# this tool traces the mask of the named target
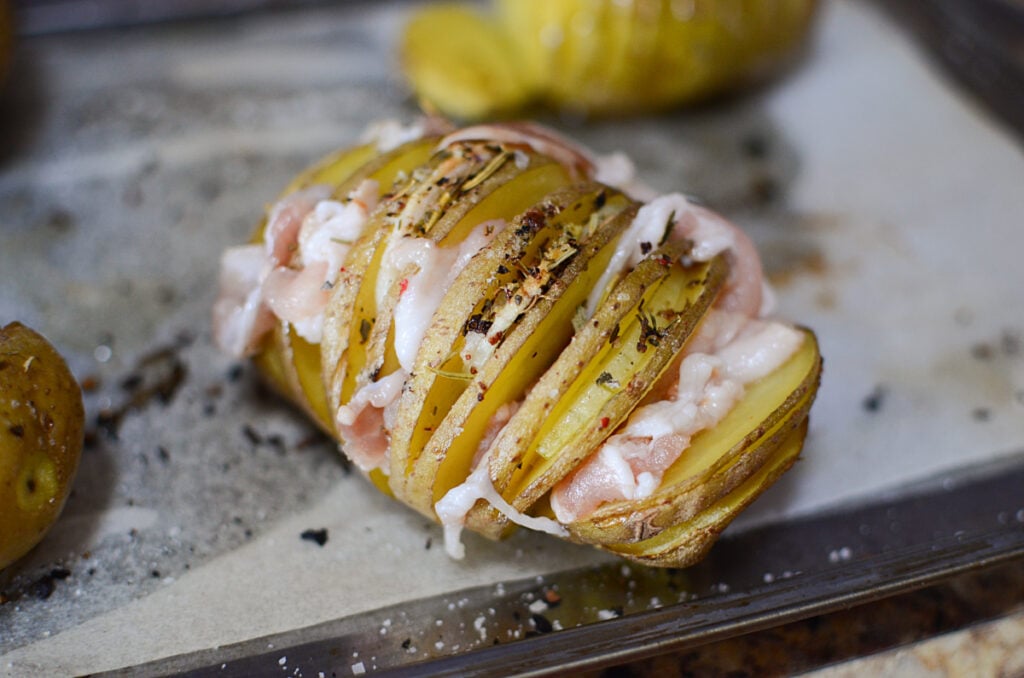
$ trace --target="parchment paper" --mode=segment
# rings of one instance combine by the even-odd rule
[[[114,435],[96,428],[67,512],[48,541],[0,582],[0,670],[11,676],[89,673],[253,638],[428,595],[599,562],[608,557],[542,536],[520,535],[501,545],[467,537],[468,561],[454,563],[443,554],[439,529],[381,496],[339,462],[331,445],[296,413],[261,391],[251,370],[220,355],[210,346],[208,322],[220,249],[244,240],[263,207],[297,170],[332,148],[353,142],[368,122],[381,116],[410,118],[414,112],[391,62],[392,41],[406,10],[400,3],[365,3],[195,24],[37,39],[25,44],[6,105],[8,143],[0,168],[0,323],[17,318],[48,334],[86,383],[89,415],[124,410]],[[1019,143],[948,85],[885,19],[856,1],[827,2],[808,58],[783,81],[744,97],[686,114],[586,126],[554,120],[601,151],[629,150],[645,179],[662,190],[684,190],[732,216],[755,236],[776,286],[780,313],[817,330],[827,362],[804,459],[730,529],[790,517],[893,488],[928,474],[997,457],[1024,448],[1024,298],[1019,260],[1024,238],[1024,160]],[[177,370],[186,374],[169,396],[126,406],[140,385]],[[299,535],[323,527],[329,536],[323,547]]]

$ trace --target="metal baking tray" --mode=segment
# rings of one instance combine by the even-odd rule
[[[410,3],[311,3],[225,17],[205,15],[127,27],[130,19],[66,34],[42,27],[23,39],[0,102],[0,323],[17,318],[49,336],[85,385],[90,435],[73,496],[50,538],[0,581],[0,672],[35,675],[96,673],[349,674],[372,670],[526,674],[610,663],[704,642],[875,598],[1020,556],[1024,537],[1024,307],[1018,263],[1024,167],[1012,111],[1020,111],[1019,89],[1001,92],[997,118],[937,65],[933,21],[911,34],[870,2],[826,1],[809,53],[786,77],[753,92],[695,110],[627,121],[548,120],[602,152],[629,150],[643,178],[661,190],[685,190],[741,223],[758,243],[779,298],[780,312],[816,329],[825,358],[825,376],[802,461],[733,524],[705,562],[684,571],[651,571],[542,536],[519,534],[499,545],[469,538],[467,563],[453,563],[442,552],[440,530],[375,493],[301,416],[262,389],[252,369],[218,354],[209,341],[209,319],[220,250],[245,239],[266,203],[308,162],[353,140],[380,115],[409,119],[416,109],[396,72],[392,46]],[[998,59],[1001,83],[1020,76],[1010,59]],[[979,58],[1010,51],[985,42]]]

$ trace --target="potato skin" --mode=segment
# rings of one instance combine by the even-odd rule
[[[0,569],[5,568],[30,550],[43,538],[62,510],[77,470],[83,444],[84,414],[81,390],[62,357],[45,338],[22,324],[14,322],[0,328]]]

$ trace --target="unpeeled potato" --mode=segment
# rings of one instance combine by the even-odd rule
[[[78,465],[83,444],[84,412],[80,388],[60,354],[38,333],[20,323],[14,322],[0,328],[0,569],[5,568],[33,548],[45,535],[59,515],[68,496]]]

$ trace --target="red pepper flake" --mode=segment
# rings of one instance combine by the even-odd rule
[[[406,292],[409,286],[409,281],[407,278],[403,278],[399,284],[399,294],[400,296]]]
[[[606,428],[610,425],[610,418],[608,417],[603,417],[600,421],[600,429],[603,429],[602,430]]]

